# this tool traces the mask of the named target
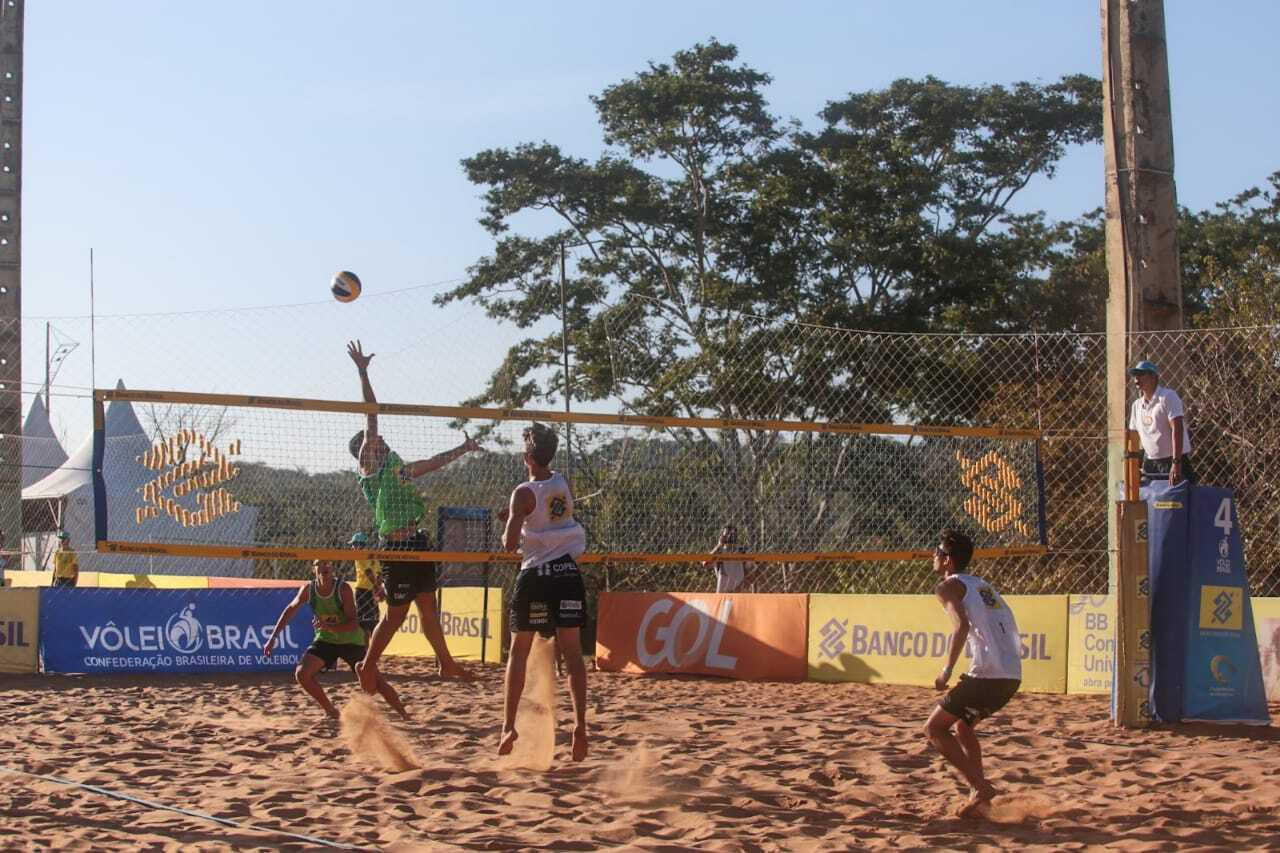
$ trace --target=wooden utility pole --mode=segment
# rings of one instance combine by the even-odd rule
[[[24,0],[0,0],[0,530],[5,536],[4,550],[18,550],[22,543],[21,512],[22,421],[21,316],[21,226],[23,84]]]
[[[1117,601],[1117,615],[1122,626],[1140,622],[1148,601],[1134,599],[1138,585],[1131,582],[1140,570],[1145,576],[1146,566],[1130,565],[1145,558],[1145,524],[1137,517],[1136,496],[1123,494],[1128,381],[1126,370],[1131,360],[1147,355],[1129,347],[1130,333],[1180,329],[1183,325],[1170,95],[1163,0],[1101,0],[1106,188],[1106,256],[1109,282],[1107,315],[1108,507],[1115,500],[1116,510],[1108,512],[1110,567],[1108,588]],[[1138,708],[1133,691],[1139,690],[1143,667],[1132,649],[1133,644],[1118,636],[1115,678],[1119,710]],[[1131,714],[1119,713],[1115,720],[1126,725],[1141,724]],[[1163,374],[1177,366],[1164,363]]]

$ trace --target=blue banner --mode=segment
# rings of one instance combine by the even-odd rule
[[[1270,722],[1246,577],[1240,530],[1233,493],[1226,489],[1198,486],[1191,488],[1190,523],[1192,530],[1189,552],[1193,595],[1189,603],[1188,652],[1185,663],[1187,690],[1184,698],[1183,719],[1266,724]]]
[[[68,673],[134,673],[143,672],[194,673],[293,670],[314,637],[310,610],[304,607],[283,630],[270,659],[261,653],[282,610],[291,602],[297,591],[288,588],[240,589],[136,590],[51,588],[40,591],[39,645],[44,671]]]
[[[1241,536],[1233,493],[1228,489],[1184,484],[1173,487],[1155,483],[1146,493],[1149,515],[1149,548],[1151,595],[1152,672],[1151,699],[1154,717],[1168,723],[1190,720],[1268,724],[1269,720],[1244,565]]]

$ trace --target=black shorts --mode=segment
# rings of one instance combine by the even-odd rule
[[[56,588],[75,588],[77,585],[78,577],[53,577],[51,583],[51,587]]]
[[[1143,486],[1155,481],[1167,481],[1169,476],[1173,461],[1173,457],[1157,458],[1148,458],[1143,454],[1141,468],[1141,478]],[[1197,482],[1197,476],[1189,455],[1184,454],[1181,458],[1181,473],[1184,480],[1193,484]]]
[[[356,664],[362,661],[365,655],[365,646],[356,644],[342,644],[323,641],[314,641],[303,654],[317,657],[323,661],[326,669],[334,667],[338,659],[344,660],[354,671]]]
[[[1019,679],[977,678],[962,674],[959,681],[938,703],[943,710],[972,726],[1003,708],[1017,692],[1021,683]]]
[[[549,636],[556,628],[582,628],[586,623],[586,600],[585,587],[580,570],[573,559],[566,555],[551,562],[521,570],[515,580],[512,602],[509,613],[513,632],[535,631]]]
[[[355,601],[359,626],[366,632],[371,632],[377,624],[380,618],[380,613],[377,601],[372,590],[368,589],[355,589]]]
[[[388,606],[406,605],[414,601],[419,594],[436,592],[437,586],[437,574],[438,564],[434,562],[404,562],[383,560],[382,576]],[[426,532],[419,530],[412,538],[401,540],[382,540],[383,550],[426,551],[433,549]]]

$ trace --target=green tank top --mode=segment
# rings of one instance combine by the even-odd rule
[[[309,592],[309,602],[314,615],[326,624],[315,632],[315,641],[342,644],[365,645],[364,632],[358,627],[349,631],[333,631],[327,625],[339,625],[346,620],[340,597],[341,581],[336,581],[330,596],[324,597],[319,593],[317,581],[312,580]]]
[[[425,513],[425,506],[421,496],[408,478],[401,473],[405,462],[394,452],[389,452],[380,470],[374,475],[361,477],[360,482],[363,493],[374,512],[376,524],[380,533],[385,534],[416,526]]]

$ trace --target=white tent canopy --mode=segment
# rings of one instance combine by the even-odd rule
[[[252,573],[253,561],[187,557],[98,554],[95,550],[95,511],[93,479],[93,437],[91,433],[59,468],[22,490],[24,526],[28,532],[64,530],[70,535],[73,548],[80,554],[81,570],[138,573],[248,576]],[[106,411],[103,470],[107,507],[107,538],[135,542],[181,542],[191,544],[242,544],[252,541],[258,509],[243,506],[239,512],[222,517],[200,528],[185,528],[167,515],[137,523],[134,510],[141,505],[141,487],[155,476],[138,461],[152,444],[128,401],[112,401]]]
[[[32,403],[22,429],[21,483],[24,489],[55,471],[67,461],[68,457],[53,431],[43,398],[37,394]]]

